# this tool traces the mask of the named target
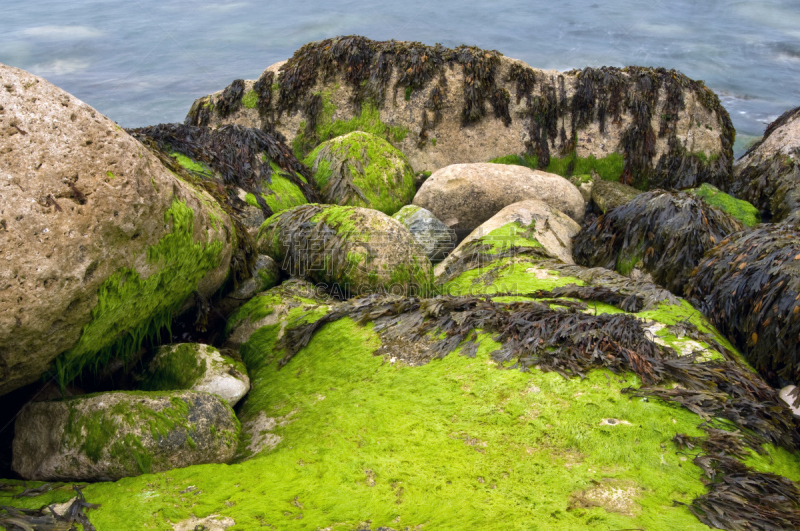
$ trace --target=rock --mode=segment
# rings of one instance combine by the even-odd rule
[[[735,198],[721,191],[712,185],[705,183],[698,188],[686,190],[689,193],[701,198],[709,204],[724,211],[737,219],[747,227],[752,227],[759,223],[761,218],[760,213],[753,205],[746,201]]]
[[[323,141],[358,129],[384,137],[406,154],[416,171],[434,171],[452,164],[482,162],[504,156],[528,153],[536,156],[536,168],[564,175],[585,174],[608,167],[637,187],[688,188],[707,181],[725,190],[730,181],[734,131],[730,118],[713,91],[675,71],[637,67],[604,67],[562,72],[537,69],[496,52],[465,46],[454,49],[408,42],[380,42],[349,35],[303,45],[289,60],[268,67],[256,81],[235,80],[226,90],[196,100],[186,119],[186,123],[215,125],[234,123],[256,128],[274,128],[286,136],[302,156]]]
[[[573,175],[566,178],[576,187],[577,187],[583,198],[585,203],[589,203],[591,200],[591,195],[594,184],[594,179],[591,175],[586,174],[582,175]]]
[[[335,290],[338,296],[345,298],[379,292],[402,294],[427,292],[432,274],[432,267],[422,248],[418,245],[409,231],[398,221],[378,211],[359,207],[320,205],[303,205],[277,214],[266,221],[259,231],[258,242],[259,251],[272,257],[289,274],[320,283]]]
[[[165,324],[195,290],[208,297],[217,291],[229,273],[231,256],[239,242],[230,218],[208,193],[176,178],[146,148],[94,109],[40,78],[13,67],[0,66],[0,137],[0,195],[3,199],[0,227],[0,386],[0,395],[38,379],[58,355],[57,370],[62,381],[69,381],[87,364],[101,367],[112,353],[122,356],[138,349],[145,336]]]
[[[797,404],[798,399],[799,396],[796,390],[798,388],[794,385],[790,385],[783,387],[780,391],[779,396],[783,401],[792,411],[795,416],[800,416],[800,404]]]
[[[357,131],[323,142],[307,156],[304,162],[311,169],[314,181],[325,203],[371,208],[392,215],[412,200],[416,191],[415,184],[415,175],[405,156],[384,139],[372,134]]]
[[[280,267],[273,259],[266,255],[259,254],[251,272],[251,277],[239,283],[237,287],[214,306],[218,311],[227,316],[244,304],[257,294],[273,287],[279,283],[280,279]]]
[[[519,166],[498,164],[480,163],[452,165],[437,171],[424,183],[414,198],[413,204],[425,208],[452,229],[474,229],[495,215],[506,206],[530,199],[537,199],[566,214],[579,223],[583,220],[585,204],[579,190],[563,177]]]
[[[411,233],[417,243],[421,245],[431,262],[442,261],[456,246],[456,234],[426,209],[412,205],[407,205],[392,216],[403,224]]]
[[[591,192],[591,199],[594,204],[603,214],[628,202],[642,192],[634,188],[618,182],[599,180],[594,185]]]
[[[225,400],[232,407],[250,390],[250,382],[245,368],[242,364],[227,356],[222,355],[219,350],[211,346],[197,343],[184,343],[162,346],[151,361],[146,372],[142,375],[141,389],[147,391],[172,391],[187,390],[214,394]]]
[[[748,201],[760,210],[765,221],[778,222],[783,220],[793,212],[800,210],[800,118],[800,106],[785,113],[767,127],[763,138],[753,146],[735,164],[733,182],[730,190],[736,197]]]
[[[626,203],[608,212],[583,229],[573,241],[573,256],[576,264],[592,267],[606,267],[627,276],[638,269],[651,275],[655,283],[664,287],[676,294],[682,295],[693,269],[700,261],[705,253],[731,234],[745,228],[737,219],[691,194],[680,192],[654,191],[640,194]]]
[[[784,224],[762,224],[751,230],[732,234],[706,255],[698,265],[686,293],[698,308],[744,353],[749,361],[763,376],[776,385],[780,384],[780,379],[800,382],[800,321],[798,317],[800,294],[800,227]]]
[[[86,396],[58,402],[36,402],[25,405],[16,422],[12,466],[15,472],[27,480],[48,481],[112,481],[120,478],[160,472],[197,464],[228,462],[235,453],[240,427],[234,414],[225,401],[211,394],[185,391],[173,393],[117,392]]]
[[[467,236],[445,260],[435,268],[435,276],[440,277],[455,263],[465,258],[468,253],[479,253],[480,260],[485,260],[487,255],[506,253],[513,253],[515,249],[540,248],[548,255],[569,264],[574,263],[572,257],[572,239],[580,230],[581,226],[564,214],[541,201],[535,200],[526,200],[506,207]],[[488,245],[488,249],[481,248]]]

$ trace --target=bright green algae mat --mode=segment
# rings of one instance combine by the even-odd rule
[[[487,355],[497,345],[485,338],[475,360],[454,354],[420,367],[399,367],[372,353],[381,343],[375,332],[345,319],[324,326],[284,369],[278,371],[274,363],[254,366],[262,356],[246,356],[255,386],[244,409],[257,407],[273,417],[291,415],[292,422],[273,431],[283,439],[274,449],[241,464],[207,465],[86,486],[86,500],[103,506],[88,513],[99,531],[123,529],[172,529],[171,522],[217,514],[236,520],[231,530],[272,529],[357,529],[362,522],[399,529],[422,524],[428,529],[501,529],[582,530],[587,529],[708,530],[683,506],[673,506],[673,499],[687,503],[706,491],[699,469],[678,452],[671,439],[678,432],[699,436],[697,415],[659,401],[625,397],[617,389],[641,384],[636,377],[595,370],[583,381],[550,374],[497,369]],[[636,498],[631,516],[591,506],[597,482]],[[773,466],[767,457],[754,457],[750,464],[759,469],[777,471],[799,480],[797,457],[770,448]],[[7,501],[26,508],[71,498],[71,493],[62,489],[40,497]],[[631,423],[612,426],[600,425],[607,417]]]
[[[704,182],[700,187],[690,190],[690,192],[703,199],[709,204],[721,209],[736,218],[747,226],[751,227],[761,222],[760,213],[757,208],[747,201],[737,199],[721,191],[712,185]]]
[[[599,159],[591,155],[585,158],[578,157],[573,154],[562,158],[552,156],[545,171],[563,176],[576,175],[598,174],[604,180],[619,181],[624,168],[624,160],[621,154],[613,153]],[[506,155],[489,161],[494,163],[525,166],[533,169],[539,169],[537,156]]]

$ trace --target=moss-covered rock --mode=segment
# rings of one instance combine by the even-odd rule
[[[124,356],[138,350],[143,339],[161,328],[195,291],[206,297],[216,292],[228,277],[232,256],[241,239],[232,219],[208,192],[176,177],[148,150],[108,118],[48,82],[19,69],[0,65],[0,128],[4,137],[0,163],[3,212],[0,216],[0,247],[3,259],[0,281],[0,395],[37,379],[48,369],[57,373],[62,384],[72,379],[86,366],[102,367],[111,356]]]
[[[286,272],[324,285],[342,298],[378,292],[407,293],[423,293],[428,290],[432,276],[432,267],[424,251],[400,222],[378,211],[359,207],[320,205],[305,205],[277,214],[266,221],[259,231],[258,246],[261,252],[274,258]]]
[[[767,127],[763,138],[750,148],[745,155],[738,160],[734,168],[734,183],[730,190],[736,197],[750,202],[758,208],[766,221],[779,222],[800,209],[800,107],[786,112]]]
[[[573,256],[577,264],[592,267],[604,267],[628,275],[637,270],[650,274],[655,282],[677,294],[682,295],[692,271],[706,252],[730,235],[745,228],[735,217],[709,204],[691,193],[654,191],[641,194],[628,202],[608,212],[583,229],[573,241]]]
[[[594,204],[601,213],[606,213],[628,202],[641,193],[641,191],[618,182],[599,180],[592,186],[591,199]]]
[[[363,132],[353,132],[343,136],[337,137],[321,144],[307,156],[304,162],[311,169],[314,181],[324,201],[330,204],[366,207],[381,211],[388,215],[392,215],[413,199],[416,191],[414,183],[414,173],[405,156],[385,140],[375,135]]]
[[[761,218],[760,212],[753,205],[746,201],[734,198],[734,197],[721,191],[712,185],[705,183],[697,188],[686,191],[700,197],[709,204],[722,210],[731,215],[748,227],[754,226],[760,222]]]
[[[206,463],[226,463],[234,456],[241,426],[225,400],[211,394],[184,391],[172,393],[119,392],[90,395],[57,402],[34,402],[25,406],[16,421],[12,468],[25,479],[50,481],[57,480],[81,480],[106,481]]]
[[[456,233],[435,217],[429,210],[413,205],[407,205],[392,216],[403,224],[411,233],[415,240],[424,250],[431,262],[438,262],[444,259],[456,246]]]
[[[146,391],[168,391],[189,390],[214,394],[227,401],[232,408],[250,389],[250,382],[244,365],[230,357],[221,354],[219,350],[209,345],[194,343],[182,343],[160,347],[142,377],[140,388]]]

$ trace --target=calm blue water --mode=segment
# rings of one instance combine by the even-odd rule
[[[761,134],[765,124],[787,109],[800,104],[800,1],[747,2],[724,0],[622,0],[615,2],[578,0],[553,3],[540,0],[448,1],[441,0],[287,1],[236,1],[180,0],[164,3],[151,0],[3,0],[0,6],[0,61],[41,75],[127,127],[183,120],[194,98],[222,88],[235,78],[256,78],[266,66],[290,56],[303,43],[336,35],[359,34],[375,39],[415,40],[446,45],[473,44],[525,60],[534,67],[564,69],[606,65],[621,66],[632,64],[673,68],[705,82],[721,96],[738,130],[737,151],[741,152],[741,143]]]

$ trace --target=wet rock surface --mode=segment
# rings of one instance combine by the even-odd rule
[[[426,209],[413,205],[407,205],[392,216],[403,224],[410,231],[416,242],[422,246],[431,262],[438,262],[444,259],[456,246],[457,235],[455,231],[449,228]]]

